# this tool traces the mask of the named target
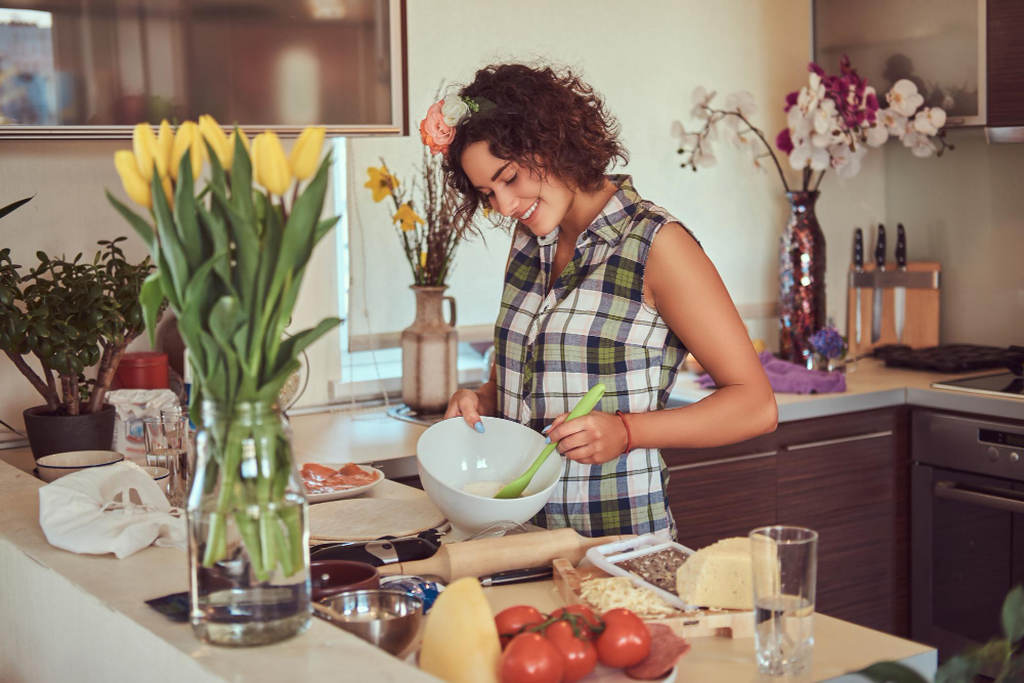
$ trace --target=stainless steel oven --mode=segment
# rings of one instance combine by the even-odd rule
[[[941,659],[956,654],[969,645],[984,642],[1001,634],[1000,612],[1003,599],[1012,586],[1024,581],[1024,423],[1002,422],[915,409],[912,420],[911,638],[938,647]]]

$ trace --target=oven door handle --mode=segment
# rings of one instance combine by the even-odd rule
[[[934,495],[938,498],[973,504],[989,508],[1002,510],[1020,514],[1024,514],[1024,500],[1019,493],[1006,489],[991,487],[980,487],[968,488],[951,481],[942,480],[935,483],[934,488]]]

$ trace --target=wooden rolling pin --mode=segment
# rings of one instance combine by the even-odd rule
[[[587,550],[591,547],[620,540],[629,537],[621,535],[598,537],[584,537],[570,527],[444,544],[431,558],[401,563],[386,564],[377,568],[381,575],[411,574],[416,575],[428,574],[440,577],[445,582],[468,576],[478,577],[501,571],[541,566],[559,557],[569,559],[574,566],[583,558]]]

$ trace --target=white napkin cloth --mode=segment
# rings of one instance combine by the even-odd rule
[[[186,540],[185,521],[181,509],[171,507],[163,491],[145,470],[130,461],[123,461],[113,465],[83,470],[66,475],[40,488],[40,524],[49,544],[75,553],[96,554],[113,553],[120,559],[154,543],[159,546],[185,548]]]

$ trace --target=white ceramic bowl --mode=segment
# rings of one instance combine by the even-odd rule
[[[557,451],[551,453],[520,498],[500,499],[466,492],[463,487],[474,482],[500,482],[503,486],[523,473],[545,446],[545,437],[519,423],[498,418],[482,417],[486,430],[482,435],[468,426],[463,418],[457,417],[434,424],[421,435],[417,444],[417,462],[421,482],[428,497],[446,516],[453,526],[453,536],[462,539],[498,522],[525,522],[542,509],[554,490],[562,471],[562,458]]]
[[[170,473],[169,468],[157,466],[141,466],[143,470],[147,472],[152,477],[154,481],[160,481],[168,478]]]
[[[100,450],[85,450],[57,453],[44,456],[36,460],[35,464],[41,479],[49,482],[71,473],[85,469],[107,466],[124,460],[124,455],[116,451]]]

